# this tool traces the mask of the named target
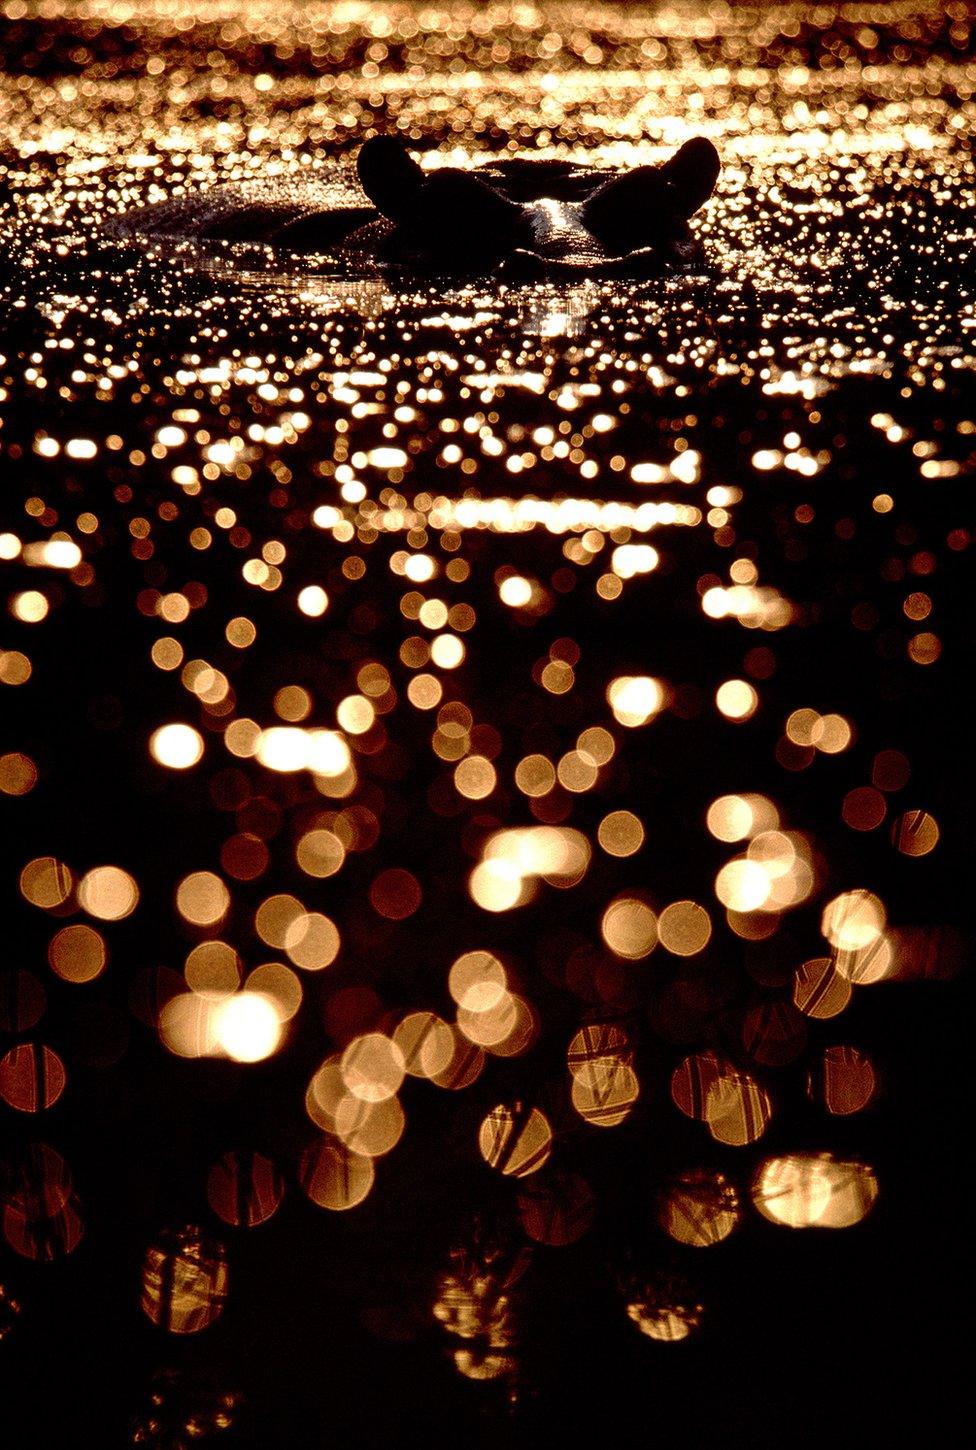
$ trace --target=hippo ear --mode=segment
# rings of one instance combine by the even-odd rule
[[[397,138],[390,136],[376,136],[366,141],[361,147],[357,161],[357,171],[362,188],[381,213],[395,223],[400,223],[412,215],[425,178],[423,170]]]
[[[704,137],[696,137],[682,145],[678,152],[661,169],[661,175],[668,185],[670,203],[682,217],[690,217],[710,197],[721,169],[718,153],[713,144]]]

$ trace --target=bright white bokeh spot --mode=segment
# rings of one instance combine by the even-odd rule
[[[203,736],[194,728],[186,724],[173,723],[156,729],[150,738],[149,747],[153,758],[160,764],[172,769],[187,769],[198,763],[204,752]]]
[[[752,685],[740,679],[725,681],[716,692],[716,704],[720,712],[728,719],[737,721],[748,719],[754,714],[759,702],[758,694]]]
[[[743,913],[761,909],[769,899],[771,892],[770,876],[759,862],[739,858],[726,864],[717,875],[715,886],[716,895],[723,905],[732,910]]]
[[[503,603],[511,607],[523,607],[531,601],[533,593],[532,583],[526,578],[517,574],[504,579],[499,586],[499,595]]]
[[[632,728],[646,724],[661,710],[665,701],[664,689],[658,680],[647,676],[623,676],[613,679],[607,691],[607,698],[616,719],[621,725]]]
[[[300,591],[298,597],[298,606],[302,613],[309,617],[317,618],[324,614],[328,606],[328,595],[324,589],[316,585],[310,585]]]
[[[274,1001],[262,993],[242,991],[221,1001],[214,1008],[211,1021],[213,1037],[219,1048],[236,1061],[255,1062],[267,1058],[275,1052],[282,1038],[282,1024],[279,1011]]]

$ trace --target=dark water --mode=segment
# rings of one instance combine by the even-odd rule
[[[0,1332],[27,1444],[62,1444],[81,1425],[97,1444],[402,1445],[661,1433],[690,1445],[872,1444],[896,1425],[935,1430],[957,1401],[952,1318],[966,1239],[960,1186],[972,763],[965,689],[972,640],[974,227],[972,6],[324,6],[32,5],[4,4],[0,182],[5,253],[0,378],[4,862],[0,1090],[5,1101]],[[369,130],[396,128],[431,165],[530,151],[615,167],[663,159],[691,134],[709,135],[724,159],[717,193],[696,221],[708,267],[655,282],[525,286],[404,280],[246,244],[118,241],[109,217],[216,185],[351,198],[354,149]]]

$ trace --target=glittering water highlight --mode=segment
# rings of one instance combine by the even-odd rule
[[[821,1439],[858,1377],[856,1347],[894,1358],[892,1244],[920,1274],[940,1233],[948,1155],[923,1143],[948,1094],[949,998],[969,941],[960,879],[970,750],[962,690],[971,607],[973,356],[972,6],[738,7],[48,4],[4,4],[0,185],[5,251],[0,372],[4,909],[17,952],[2,968],[0,1090],[12,1135],[2,1174],[1,1350],[25,1364],[47,1344],[70,1393],[38,1414],[40,1443],[79,1408],[111,1444],[317,1444],[326,1431],[400,1444],[405,1417],[437,1434],[535,1435],[569,1420],[596,1427],[609,1402],[695,1444],[724,1429],[735,1443],[772,1444],[762,1384],[818,1344],[847,1367],[804,1412]],[[430,169],[528,152],[611,168],[664,161],[690,135],[709,135],[724,162],[716,194],[693,224],[706,261],[652,281],[525,285],[392,275],[377,263],[203,236],[213,220],[257,208],[357,205],[354,150],[370,132],[397,130]],[[920,1412],[936,1365],[937,1336],[871,1423]],[[693,1401],[701,1372],[735,1385],[738,1410]],[[164,204],[168,235],[143,237],[120,216]]]

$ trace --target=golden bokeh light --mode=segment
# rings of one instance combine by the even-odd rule
[[[229,644],[236,649],[245,649],[251,646],[257,637],[257,631],[253,621],[245,616],[237,616],[229,620],[225,628],[225,636]]]
[[[28,902],[43,909],[52,910],[64,905],[69,899],[74,888],[74,875],[66,865],[52,857],[38,857],[28,862],[21,871],[19,881],[21,893]]]
[[[149,746],[151,754],[158,763],[168,768],[181,770],[191,768],[201,760],[204,752],[204,741],[199,732],[189,725],[173,722],[156,730],[150,738]]]
[[[675,1104],[683,1114],[699,1121],[706,1121],[709,1110],[709,1094],[713,1086],[734,1069],[731,1064],[710,1051],[687,1056],[673,1072],[671,1082],[671,1095]]]
[[[285,685],[275,693],[272,707],[279,718],[291,722],[301,722],[311,713],[313,703],[309,692],[301,686]]]
[[[298,606],[301,612],[311,618],[319,618],[325,613],[329,602],[327,592],[319,585],[310,585],[303,588],[298,595]]]
[[[564,754],[560,759],[557,766],[557,777],[560,785],[566,790],[574,794],[581,794],[591,789],[597,781],[599,772],[598,767],[587,754],[578,750],[574,750]]]
[[[807,1088],[810,1097],[821,1102],[828,1112],[836,1116],[847,1116],[865,1110],[875,1097],[877,1082],[875,1071],[871,1059],[854,1047],[835,1045],[825,1049],[819,1062],[808,1074]]]
[[[63,1059],[50,1047],[25,1042],[9,1049],[0,1060],[0,1096],[9,1107],[24,1113],[37,1113],[52,1107],[60,1098],[66,1087],[67,1075]]]
[[[477,905],[486,911],[499,912],[506,911],[523,904],[531,898],[532,892],[531,878],[526,878],[519,870],[516,862],[501,858],[492,858],[478,864],[471,873],[469,880],[469,888],[472,898]]]
[[[38,781],[38,772],[35,762],[27,755],[21,752],[10,752],[0,756],[0,792],[12,796],[22,796],[28,794]]]
[[[573,828],[539,826],[493,833],[483,848],[483,859],[470,875],[469,888],[474,901],[485,910],[500,912],[522,905],[532,899],[537,877],[556,885],[574,885],[585,873],[591,859],[591,849],[585,836]]]
[[[621,810],[610,813],[602,819],[598,827],[597,836],[600,845],[607,854],[617,857],[626,857],[635,854],[642,846],[645,836],[644,826],[636,814],[628,810]]]
[[[146,1250],[142,1275],[141,1307],[152,1322],[170,1333],[187,1334],[200,1332],[214,1322],[222,1313],[228,1290],[229,1272],[225,1253],[220,1245],[207,1239],[196,1226],[187,1226],[177,1232],[166,1236]]]
[[[702,1314],[702,1306],[664,1306],[636,1300],[627,1304],[627,1316],[643,1335],[658,1342],[675,1343],[683,1341],[698,1327]]]
[[[259,906],[255,914],[255,930],[263,942],[278,949],[286,949],[290,940],[300,938],[301,928],[296,925],[305,917],[305,910],[297,897],[282,893],[267,897]],[[297,934],[292,937],[293,929]]]
[[[499,597],[504,604],[514,608],[521,608],[529,605],[533,598],[534,590],[533,582],[526,578],[513,574],[502,580],[498,587]]]
[[[739,1197],[734,1185],[722,1174],[699,1170],[683,1174],[668,1190],[659,1204],[658,1219],[666,1233],[677,1242],[692,1247],[708,1247],[721,1242],[733,1232],[740,1220]]]
[[[886,922],[886,911],[880,899],[868,890],[863,888],[843,893],[833,898],[822,911],[821,930],[828,942],[840,952],[860,952],[876,943],[883,933]]]
[[[85,924],[72,924],[61,929],[52,938],[48,948],[48,960],[56,975],[69,982],[82,983],[93,980],[101,974],[107,963],[107,951],[104,939],[96,929]]]
[[[335,1105],[330,1131],[352,1152],[371,1159],[385,1155],[395,1148],[404,1131],[406,1122],[404,1111],[398,1098],[392,1095],[378,1102],[368,1102],[352,1093],[344,1093]]]
[[[395,1095],[402,1084],[405,1072],[405,1063],[402,1051],[394,1040],[381,1033],[374,1032],[355,1037],[342,1054],[339,1070],[345,1087],[355,1097],[367,1103],[379,1103]]]
[[[538,1038],[540,1025],[538,1014],[530,1001],[520,993],[512,993],[498,1007],[487,1014],[481,1014],[481,1022],[494,1017],[506,1029],[501,1037],[484,1044],[495,1056],[513,1058],[530,1052]],[[470,1020],[463,1008],[458,1014],[458,1025],[463,1027],[462,1018]]]
[[[468,799],[481,800],[491,795],[495,788],[497,781],[496,772],[491,762],[481,756],[468,756],[456,766],[454,773],[454,783],[459,794]]]
[[[307,770],[327,780],[341,779],[351,768],[352,763],[349,748],[343,737],[336,732],[324,729],[303,729],[297,726],[272,726],[259,732],[254,753],[259,763],[273,771],[287,774]]]
[[[519,1015],[517,1003],[513,994],[506,990],[488,1007],[483,1009],[459,1006],[457,1016],[457,1025],[469,1041],[483,1048],[495,1049],[509,1037],[516,1027]]]
[[[515,782],[519,790],[525,795],[531,798],[539,798],[549,793],[556,783],[556,771],[551,761],[545,755],[535,754],[524,757],[519,763],[515,772]]]
[[[462,954],[451,966],[448,978],[449,990],[457,1006],[473,1013],[488,1012],[497,1007],[507,995],[507,975],[501,962],[495,956],[485,951],[477,950]]]
[[[139,900],[139,890],[136,882],[130,874],[121,868],[112,866],[104,866],[91,869],[80,880],[77,890],[78,904],[90,915],[103,920],[116,921],[129,916],[135,909]]]
[[[311,1201],[321,1207],[336,1211],[344,1211],[354,1208],[366,1198],[373,1186],[375,1171],[372,1159],[352,1152],[336,1138],[325,1137],[308,1148],[302,1158],[300,1177],[301,1185]]]
[[[725,718],[734,721],[746,721],[755,714],[759,704],[759,696],[754,687],[747,680],[733,679],[724,682],[718,687],[715,697],[716,707]]]
[[[23,685],[30,679],[32,672],[32,665],[29,657],[20,651],[0,649],[0,682],[13,686]]]
[[[376,719],[376,711],[371,701],[363,695],[350,695],[341,700],[336,708],[336,720],[344,732],[354,736],[366,734],[372,727]]]
[[[199,927],[214,927],[222,921],[230,908],[231,898],[228,888],[220,877],[209,871],[196,871],[183,878],[176,890],[176,908],[182,918],[189,924]]]
[[[660,681],[648,676],[620,676],[613,680],[607,690],[607,699],[618,723],[629,728],[635,728],[647,724],[663,709],[666,702],[666,691]]]
[[[292,1020],[300,1010],[304,997],[304,990],[297,974],[281,962],[267,962],[256,967],[247,975],[244,985],[246,991],[265,997],[273,1006],[281,1023]]]
[[[716,877],[715,890],[718,900],[732,911],[746,913],[762,909],[769,900],[771,893],[770,876],[760,863],[744,858],[738,858],[724,865]]]
[[[711,922],[707,911],[695,901],[681,901],[672,903],[661,912],[657,922],[658,938],[665,950],[677,956],[686,957],[695,955],[705,948],[712,934]]]
[[[393,1039],[403,1058],[405,1073],[415,1077],[432,1079],[449,1067],[455,1052],[455,1040],[451,1027],[441,1018],[432,1012],[414,1012],[406,1015],[394,1030]]]
[[[263,1154],[255,1152],[228,1152],[214,1165],[207,1176],[206,1191],[209,1206],[223,1221],[233,1227],[254,1227],[269,1220],[280,1206],[284,1193],[284,1182],[273,1162]]]
[[[479,1146],[482,1157],[491,1166],[508,1176],[525,1177],[539,1170],[549,1158],[552,1147],[552,1133],[545,1115],[537,1108],[524,1109],[520,1103],[511,1106],[500,1105],[486,1115],[479,1130]]]
[[[577,738],[576,751],[589,763],[597,767],[607,765],[612,759],[617,749],[616,742],[610,731],[601,726],[594,726],[583,730]]]
[[[965,1085],[969,732],[965,606],[972,572],[974,18],[969,0],[757,5],[302,3],[257,0],[4,0],[0,122],[0,445],[5,469],[0,541],[0,802],[6,814],[9,961],[0,964],[0,1109],[11,1127],[0,1160],[0,1237],[14,1266],[0,1285],[0,1338],[12,1368],[6,1418],[36,1444],[69,1443],[96,1363],[109,1366],[111,1425],[145,1447],[326,1432],[339,1443],[607,1439],[627,1425],[696,1443],[845,1435],[867,1361],[914,1367],[873,1398],[860,1438],[885,1444],[941,1396],[966,1213],[950,1179]],[[789,1368],[826,1363],[824,1382],[789,1404]],[[40,1396],[30,1386],[68,1344],[68,1371]],[[784,1230],[862,1226],[847,1243]],[[109,1336],[141,1301],[143,1335]],[[921,1318],[897,1286],[925,1281]]]
[[[184,966],[184,978],[189,989],[195,994],[219,998],[236,992],[241,982],[241,965],[236,951],[228,943],[214,940],[200,943],[188,953]]]
[[[643,901],[637,897],[623,896],[610,903],[604,912],[601,922],[601,934],[608,948],[616,955],[629,960],[636,960],[649,956],[658,942],[658,922],[654,911]]]
[[[794,975],[793,1000],[799,1010],[810,1017],[825,1020],[839,1015],[850,1004],[852,993],[850,981],[838,970],[832,957],[812,958],[797,968]]]
[[[937,821],[930,813],[920,810],[910,810],[904,812],[896,819],[892,828],[892,838],[897,850],[902,854],[911,857],[923,857],[932,852],[939,843],[940,833]]]
[[[615,1127],[628,1117],[636,1102],[640,1091],[639,1079],[630,1064],[616,1056],[601,1056],[592,1058],[576,1067],[573,1073],[571,1096],[573,1107],[584,1121],[598,1127]]]
[[[50,607],[47,599],[44,594],[36,590],[27,590],[12,596],[9,607],[11,614],[17,619],[25,623],[38,623],[46,617]]]
[[[839,754],[848,748],[853,738],[853,733],[849,722],[839,714],[829,713],[820,717],[812,726],[810,732],[810,743],[818,750],[826,754]]]
[[[282,1040],[282,1022],[275,1000],[254,990],[244,990],[227,997],[223,997],[214,1004],[212,1015],[212,1031],[216,1046],[235,1061],[250,1063],[257,1062],[270,1056],[276,1051]]]
[[[815,1154],[792,1154],[767,1160],[758,1171],[752,1187],[753,1202],[761,1214],[774,1223],[792,1228],[846,1228],[857,1224],[869,1213],[877,1197],[878,1190],[876,1178],[871,1168],[861,1163],[838,1159],[827,1153]]]
[[[443,1067],[433,1070],[430,1075],[431,1082],[443,1089],[454,1092],[459,1092],[476,1082],[484,1069],[486,1061],[484,1049],[461,1031],[460,1026],[450,1026],[453,1046],[450,1058]]]
[[[831,959],[834,969],[843,979],[856,986],[865,986],[880,982],[896,974],[899,964],[891,938],[883,934],[874,938],[862,947],[836,949]]]
[[[319,972],[332,965],[339,953],[341,942],[340,934],[334,922],[322,913],[301,911],[291,918],[284,930],[281,942],[292,964],[308,972]]]
[[[617,1061],[630,1065],[633,1059],[633,1048],[626,1032],[623,1027],[614,1023],[593,1022],[588,1024],[575,1033],[567,1048],[567,1067],[574,1078],[585,1072],[591,1063],[605,1061]]]
[[[714,801],[709,808],[707,816],[707,826],[712,835],[722,841],[735,842],[748,838],[760,831],[774,829],[779,826],[779,816],[772,802],[759,794],[723,796]]]
[[[711,1135],[717,1141],[730,1146],[741,1147],[753,1143],[765,1132],[772,1114],[772,1103],[766,1090],[750,1076],[740,1072],[726,1072],[709,1086],[704,1106],[705,1118]]]
[[[172,996],[163,1004],[159,1012],[159,1036],[164,1047],[175,1056],[187,1058],[200,1058],[214,1055],[217,1050],[217,1041],[213,1025],[214,1012],[218,999],[211,995],[198,994],[191,991]]]

